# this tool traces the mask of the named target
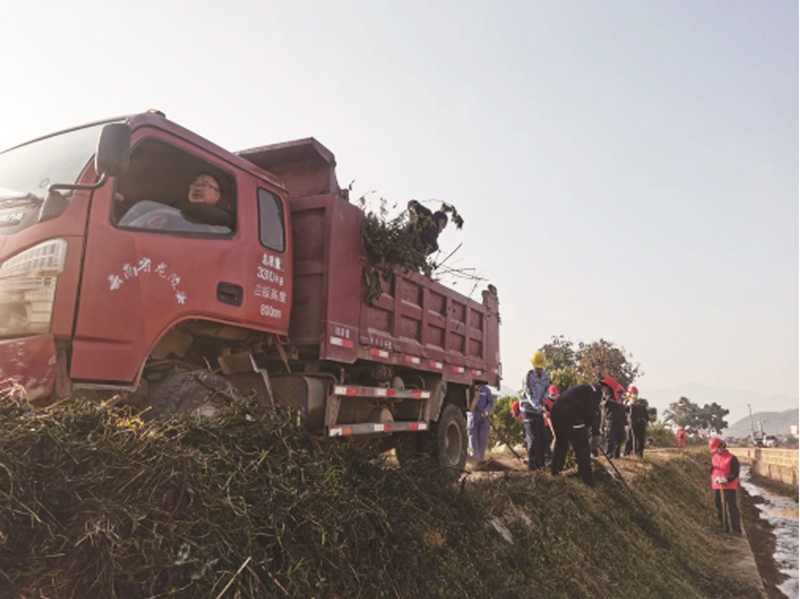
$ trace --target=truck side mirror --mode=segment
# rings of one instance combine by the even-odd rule
[[[103,128],[99,137],[95,157],[95,169],[97,173],[112,177],[125,173],[129,167],[131,131],[130,126],[125,123],[110,123]]]

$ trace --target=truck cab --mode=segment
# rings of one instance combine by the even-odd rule
[[[0,376],[24,386],[32,400],[51,393],[54,384],[128,389],[137,386],[144,360],[169,333],[168,343],[180,346],[179,323],[213,330],[215,324],[244,327],[249,331],[286,336],[288,329],[292,289],[291,233],[282,185],[272,176],[154,113],[125,119],[131,130],[129,166],[97,189],[47,190],[51,184],[75,183],[88,188],[100,177],[92,161],[100,132],[109,122],[95,124],[38,140],[0,154],[0,173],[12,175],[0,201],[0,228],[2,251],[0,314]],[[219,209],[231,215],[231,226],[210,225],[182,213],[192,181],[205,172],[219,182]],[[56,196],[64,212],[48,220],[39,218],[43,205],[54,202]],[[22,365],[38,364],[34,371]]]

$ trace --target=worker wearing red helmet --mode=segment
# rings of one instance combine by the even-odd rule
[[[522,415],[520,409],[520,403],[518,399],[511,404],[511,408],[512,416],[522,422]]]
[[[711,464],[706,464],[711,476],[711,482],[719,521],[725,532],[729,532],[729,528],[738,534],[742,533],[740,514],[737,504],[737,497],[738,481],[740,466],[737,458],[729,452],[724,441],[716,436],[708,441],[709,449],[713,453]],[[729,518],[727,523],[722,509],[726,505]]]
[[[550,412],[550,417],[556,439],[551,468],[552,475],[558,475],[563,468],[567,452],[571,443],[575,452],[579,476],[590,486],[594,485],[591,467],[591,453],[588,430],[592,432],[592,444],[599,446],[600,405],[602,400],[612,398],[617,402],[624,389],[613,377],[605,376],[598,383],[576,385],[565,391],[554,404]]]
[[[557,386],[553,384],[549,386],[543,402],[546,412],[550,410],[557,399],[559,398],[560,394]]]

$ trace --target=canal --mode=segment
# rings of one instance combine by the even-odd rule
[[[750,523],[747,533],[770,597],[778,597],[797,598],[800,592],[798,585],[799,568],[798,563],[798,501],[794,498],[779,494],[756,484],[751,480],[749,468],[743,465],[740,479],[743,487],[749,497],[745,502],[755,506],[760,522]],[[772,560],[772,564],[764,564],[765,553],[770,552]]]

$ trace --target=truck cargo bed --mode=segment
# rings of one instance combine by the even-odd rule
[[[294,295],[288,341],[294,346],[318,348],[320,359],[349,363],[362,360],[442,374],[444,380],[462,383],[485,382],[498,387],[500,382],[498,297],[492,286],[482,292],[481,304],[418,273],[397,271],[388,283],[382,280],[383,294],[371,305],[366,302],[367,292],[363,274],[364,254],[360,232],[361,210],[348,201],[347,194],[337,186],[334,156],[313,138],[240,152],[241,156],[281,178],[289,193],[294,251]]]

